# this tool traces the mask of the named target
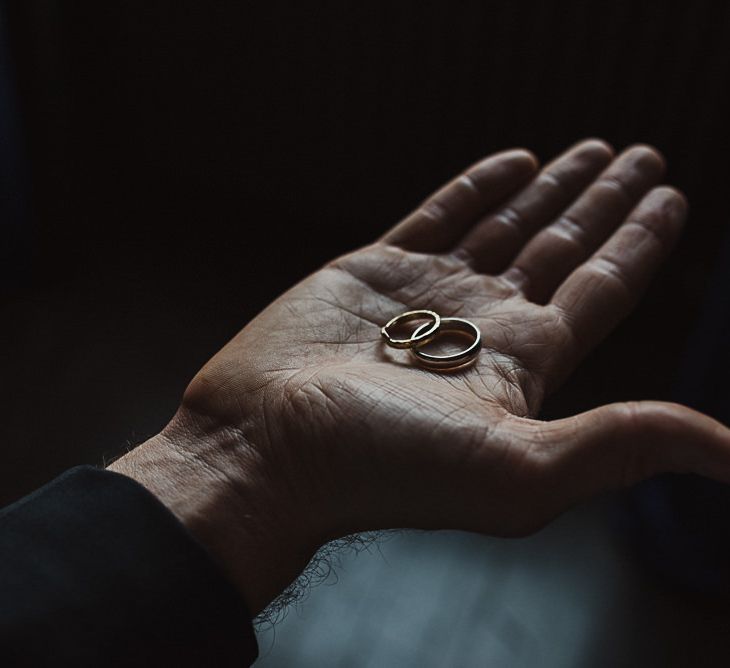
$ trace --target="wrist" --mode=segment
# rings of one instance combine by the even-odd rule
[[[182,409],[163,431],[114,462],[107,468],[133,478],[155,495],[208,551],[224,573],[242,595],[251,614],[256,616],[300,574],[319,546],[296,516],[297,504],[288,502],[278,487],[278,481],[265,471],[256,446],[237,430],[210,423]]]

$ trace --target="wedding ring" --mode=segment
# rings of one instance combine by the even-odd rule
[[[466,335],[473,340],[466,348],[455,353],[444,355],[433,355],[420,350],[426,343],[418,343],[410,348],[412,353],[422,365],[428,368],[446,370],[463,366],[474,360],[478,354],[481,347],[481,334],[479,328],[469,320],[453,317],[445,317],[440,320],[440,326],[437,331],[437,336],[444,332],[455,332]],[[422,335],[426,324],[422,324],[413,332],[412,341]]]
[[[383,338],[389,346],[400,349],[411,348],[417,345],[424,345],[433,339],[436,334],[439,330],[442,320],[438,314],[430,310],[415,310],[403,313],[390,320],[386,325],[381,328],[381,334]],[[396,339],[390,336],[389,330],[412,321],[424,319],[430,321],[422,324],[414,331],[410,338],[404,339]]]

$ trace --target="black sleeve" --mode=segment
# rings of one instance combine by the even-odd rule
[[[245,604],[206,552],[167,509],[141,485],[120,474],[85,466],[71,469],[52,482],[0,512],[0,663],[4,666],[247,666],[255,660],[258,648]]]

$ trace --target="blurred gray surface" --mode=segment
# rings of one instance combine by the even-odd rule
[[[615,500],[606,498],[572,511],[535,536],[518,540],[497,539],[457,532],[406,532],[397,534],[359,554],[344,552],[341,565],[326,584],[314,587],[305,601],[291,608],[282,622],[259,631],[260,657],[256,668],[293,667],[393,667],[470,666],[551,668],[637,666],[725,666],[730,658],[730,619],[726,614],[704,610],[661,589],[637,567],[615,523]]]

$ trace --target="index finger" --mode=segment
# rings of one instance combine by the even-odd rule
[[[430,253],[438,253],[450,251],[464,234],[484,213],[500,203],[528,182],[534,175],[538,166],[537,160],[532,153],[523,149],[513,149],[487,157],[474,165],[448,183],[428,198],[412,213],[383,236],[382,241],[412,251]]]

